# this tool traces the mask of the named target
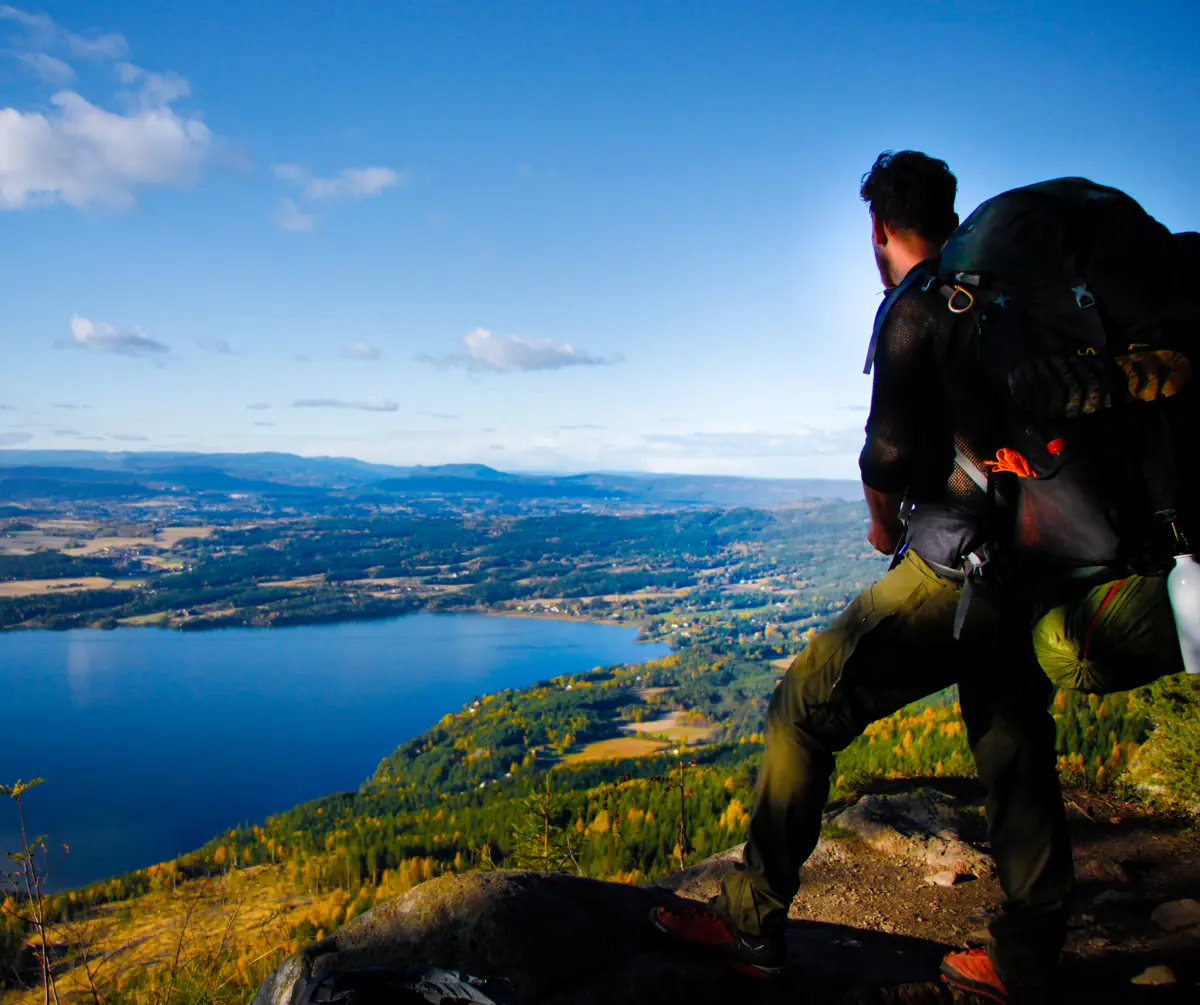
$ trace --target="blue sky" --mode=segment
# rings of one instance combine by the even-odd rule
[[[98,2],[0,7],[0,445],[36,448],[278,450],[402,463],[479,461],[506,469],[608,469],[853,477],[870,381],[859,372],[879,289],[857,182],[880,150],[912,147],[946,158],[960,179],[960,215],[999,190],[1048,177],[1078,173],[1125,188],[1172,229],[1200,229],[1200,4],[1040,3],[560,2]]]

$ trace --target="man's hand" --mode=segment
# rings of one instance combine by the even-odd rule
[[[903,525],[898,517],[903,498],[903,493],[883,493],[864,484],[864,492],[870,514],[867,540],[876,550],[888,556],[895,552],[903,531]]]

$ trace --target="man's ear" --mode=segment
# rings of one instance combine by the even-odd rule
[[[879,246],[886,246],[888,242],[888,235],[886,227],[875,213],[871,213],[872,233],[874,243]]]

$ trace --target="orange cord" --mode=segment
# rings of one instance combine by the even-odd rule
[[[1038,477],[1025,457],[1017,451],[1010,448],[1000,448],[997,452],[996,460],[985,460],[983,464],[994,473],[1013,473],[1022,478],[1034,478]]]

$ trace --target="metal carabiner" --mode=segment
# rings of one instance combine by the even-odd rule
[[[953,291],[947,302],[948,309],[953,313],[957,314],[961,314],[971,310],[975,303],[975,299],[972,293],[960,285],[953,286]],[[962,307],[956,307],[955,303],[960,294],[966,297],[967,301],[966,305]]]

